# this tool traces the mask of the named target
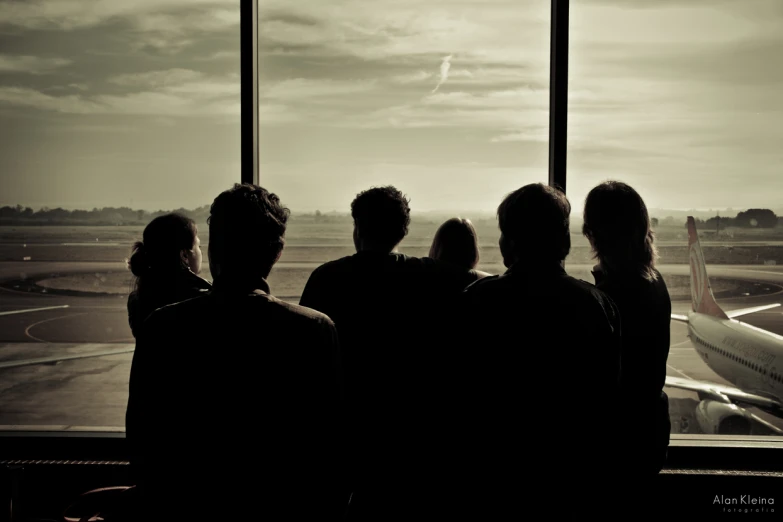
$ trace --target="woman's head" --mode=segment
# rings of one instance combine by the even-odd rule
[[[153,219],[144,230],[142,240],[134,244],[132,254],[128,263],[130,269],[135,276],[142,278],[154,273],[160,274],[186,268],[197,274],[201,271],[202,255],[196,225],[192,219],[177,213],[169,213]]]
[[[608,272],[617,271],[634,271],[640,273],[646,280],[653,280],[657,278],[654,267],[657,256],[651,222],[646,205],[640,195],[630,185],[617,181],[607,181],[593,188],[585,199],[583,233],[590,242],[595,254],[603,269]]]
[[[468,269],[474,269],[479,260],[478,236],[475,229],[470,220],[462,218],[451,218],[442,224],[436,232],[429,254],[431,258],[447,262]]]

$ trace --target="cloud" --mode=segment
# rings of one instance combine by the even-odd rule
[[[235,31],[239,24],[240,6],[237,0],[28,0],[0,2],[0,27],[6,26],[34,30],[64,31],[68,32],[88,29],[107,24],[125,23],[132,29],[122,36],[132,37],[131,51],[152,50],[160,54],[175,54],[202,40],[205,35]]]
[[[498,143],[522,141],[535,141],[547,143],[549,139],[548,128],[544,126],[543,126],[524,132],[514,132],[493,137],[490,141],[494,143]]]
[[[90,27],[118,18],[142,19],[146,15],[168,11],[187,10],[198,8],[229,10],[233,6],[238,13],[238,3],[234,0],[136,0],[130,1],[104,0],[24,0],[16,1],[0,2],[0,23],[30,29],[47,29],[72,30]]]
[[[222,51],[218,51],[204,56],[200,56],[196,58],[199,61],[235,60],[240,59],[240,51],[228,51],[224,50]]]
[[[111,83],[135,89],[122,94],[73,94],[58,96],[47,94],[31,88],[9,87],[0,87],[0,102],[12,105],[62,113],[77,114],[153,115],[163,117],[218,116],[233,117],[240,113],[240,83],[238,75],[210,76],[195,71],[180,69],[160,70],[143,73],[120,75],[109,79]]]
[[[448,78],[450,66],[451,66],[450,61],[452,59],[452,55],[447,55],[443,60],[440,67],[440,79],[438,83],[435,87],[430,93],[436,93],[440,86],[445,83]]]
[[[165,87],[168,85],[180,85],[184,83],[195,82],[204,78],[205,74],[193,70],[177,68],[163,70],[149,71],[142,73],[123,74],[112,77],[108,81],[115,84],[129,86]]]
[[[48,58],[26,55],[16,55],[0,54],[0,72],[17,72],[33,74],[43,74],[50,73],[71,64],[71,60],[62,58]]]
[[[90,101],[77,95],[55,96],[48,95],[29,88],[7,87],[0,87],[0,103],[5,103],[13,105],[33,108],[42,110],[76,114],[87,114],[101,111],[102,107],[98,103]]]
[[[464,2],[457,0],[441,5],[424,7],[418,2],[407,0],[377,0],[369,4],[361,0],[344,0],[309,5],[281,2],[260,2],[259,31],[264,52],[286,49],[295,54],[329,56],[351,56],[373,61],[410,57],[439,58],[451,54],[460,57],[460,64],[528,63],[532,60],[545,66],[544,70],[548,71],[549,45],[549,10],[545,4],[521,8],[512,0],[488,0],[480,2]],[[305,24],[297,20],[304,17],[309,21]]]
[[[394,82],[404,84],[421,82],[430,78],[434,75],[422,70],[418,71],[394,76],[390,79]]]
[[[313,99],[354,94],[369,91],[375,86],[376,82],[372,80],[353,81],[319,80],[295,78],[261,86],[260,97],[272,100],[294,100]]]

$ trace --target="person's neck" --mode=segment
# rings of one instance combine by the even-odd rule
[[[255,290],[261,290],[269,294],[270,289],[267,280],[268,274],[258,272],[253,274],[222,273],[214,278],[213,287],[216,289],[244,292],[251,292]]]
[[[361,244],[357,249],[357,253],[369,253],[381,255],[388,255],[394,252],[396,247],[390,248],[386,247],[382,247],[375,245],[367,245]]]
[[[510,271],[513,267],[514,270],[539,270],[543,268],[555,268],[564,269],[564,260],[559,261],[548,259],[524,257],[516,257],[510,262],[504,260],[504,263]]]

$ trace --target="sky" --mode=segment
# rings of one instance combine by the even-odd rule
[[[294,212],[347,211],[356,193],[371,186],[394,184],[410,197],[413,211],[492,212],[505,194],[525,184],[547,180],[548,143],[550,5],[541,0],[329,0],[263,0],[259,8],[260,155],[262,184],[277,194]],[[239,0],[0,0],[0,204],[78,208],[125,206],[152,210],[205,205],[240,177]],[[783,207],[783,99],[779,94],[783,85],[783,4],[778,0],[572,0],[570,18],[568,172],[568,194],[577,213],[589,188],[606,179],[622,179],[636,188],[652,209]]]

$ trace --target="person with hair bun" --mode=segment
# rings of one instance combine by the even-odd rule
[[[127,304],[130,328],[135,338],[138,338],[140,328],[146,318],[155,310],[163,306],[186,300],[201,295],[211,289],[211,284],[197,274],[201,272],[202,256],[197,228],[193,220],[179,213],[170,213],[155,218],[145,227],[142,240],[134,244],[128,266],[135,277],[134,288],[129,296]]]

